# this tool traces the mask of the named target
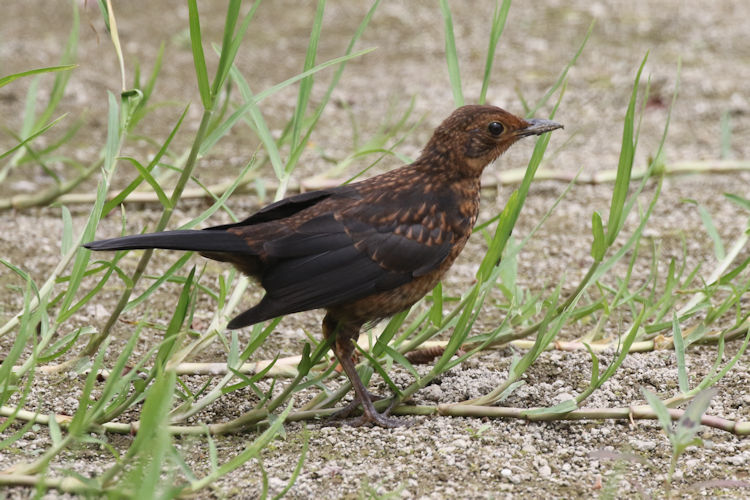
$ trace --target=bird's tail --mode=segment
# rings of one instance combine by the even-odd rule
[[[289,309],[286,304],[274,301],[266,294],[262,300],[253,307],[239,314],[230,321],[227,326],[228,329],[237,329],[248,326],[281,316],[295,312],[300,312],[299,309]]]
[[[228,253],[255,254],[243,238],[227,231],[197,230],[176,230],[146,234],[127,236],[95,241],[82,245],[93,251],[115,250],[149,249],[155,248],[190,251]]]

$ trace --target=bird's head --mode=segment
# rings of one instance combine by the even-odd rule
[[[477,105],[466,105],[455,110],[436,130],[419,158],[463,176],[479,176],[485,167],[507,150],[510,146],[523,137],[545,133],[563,127],[561,124],[549,120],[539,119],[523,119],[495,106]]]

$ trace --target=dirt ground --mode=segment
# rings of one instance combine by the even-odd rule
[[[497,54],[488,101],[521,114],[521,97],[532,104],[551,86],[580,45],[591,22],[597,20],[589,42],[569,74],[564,98],[556,117],[566,128],[553,134],[543,168],[588,174],[612,170],[617,166],[622,122],[635,73],[647,50],[651,97],[643,115],[636,166],[645,166],[659,143],[681,60],[680,89],[665,150],[665,163],[696,162],[709,167],[724,159],[750,159],[750,3],[741,0],[636,2],[547,0],[514,3]],[[620,475],[616,497],[661,496],[672,449],[655,421],[533,422],[441,417],[403,417],[414,421],[408,429],[340,428],[295,423],[262,455],[271,493],[281,491],[297,463],[305,431],[311,436],[308,458],[288,498],[358,498],[390,492],[405,498],[568,498],[597,496],[613,471]],[[390,2],[381,5],[357,48],[377,47],[377,51],[350,62],[304,158],[297,180],[331,168],[325,157],[342,158],[352,151],[351,115],[362,138],[374,133],[389,112],[399,116],[415,98],[412,122],[425,117],[397,151],[415,158],[433,128],[454,108],[444,57],[443,21],[436,1]],[[152,66],[161,42],[165,43],[165,62],[153,101],[170,103],[155,110],[137,132],[163,141],[186,102],[193,102],[178,144],[187,144],[200,116],[187,35],[187,7],[181,3],[137,1],[114,3],[129,76],[137,60],[145,71]],[[717,263],[693,199],[707,208],[727,245],[746,229],[748,215],[722,197],[727,192],[747,197],[750,192],[750,171],[669,176],[646,232],[662,249],[659,266],[680,255],[683,238],[687,241],[688,267],[701,263],[706,277]],[[591,212],[598,210],[606,221],[612,184],[576,185],[526,248],[519,261],[519,285],[536,290],[548,289],[565,276],[565,290],[572,290],[589,265]],[[61,109],[83,119],[82,129],[65,152],[86,164],[97,156],[106,132],[106,91],[119,91],[119,71],[98,12],[91,5],[82,11],[79,59]],[[285,0],[261,4],[238,58],[239,67],[256,93],[301,71],[315,5]],[[0,21],[0,75],[56,64],[71,26],[69,4],[36,0],[8,4]],[[675,484],[683,497],[745,498],[750,479],[750,442],[721,431],[704,430],[705,448],[691,448],[679,461]],[[3,256],[41,281],[58,262],[61,220],[59,207],[0,212],[0,244]],[[530,370],[525,382],[504,404],[518,407],[549,406],[575,395],[591,374],[588,353],[552,351],[542,356]],[[640,386],[667,396],[676,391],[677,367],[673,350],[629,355],[618,374],[587,401],[591,407],[612,407],[641,403]],[[505,379],[513,348],[487,352],[457,367],[417,395],[414,402],[449,403],[484,394]],[[451,2],[466,101],[479,97],[493,2]],[[196,175],[207,184],[229,179],[251,158],[258,142],[240,126],[200,160]],[[324,21],[318,61],[340,56],[368,6],[366,2],[329,2]],[[749,364],[747,354],[723,380],[709,413],[735,420],[750,420]],[[261,356],[298,355],[307,331],[316,332],[322,314],[314,312],[287,317]],[[49,377],[37,383],[30,398],[41,410],[67,413],[75,409],[78,379]],[[514,235],[526,235],[566,186],[560,181],[535,182]],[[262,480],[254,461],[217,482],[211,496],[255,498]],[[445,283],[448,293],[458,294],[471,282],[485,244],[475,236]],[[28,79],[0,88],[0,124],[12,130],[19,130]],[[38,167],[25,167],[0,184],[0,198],[35,191],[51,182]],[[93,475],[110,464],[96,461],[102,454],[82,448],[52,467]],[[49,446],[48,431],[43,426],[25,435],[17,456],[0,456],[0,469]],[[0,320],[22,307],[17,281],[5,269],[0,274]],[[264,115],[279,127],[296,104],[293,88],[261,103]],[[200,3],[205,38],[219,44],[223,18],[223,2]],[[517,145],[484,174],[489,185],[502,169],[524,167],[531,151],[531,142]],[[235,394],[198,416],[203,422],[226,421],[250,405]],[[692,382],[708,371],[716,356],[715,346],[690,348],[687,359]],[[128,231],[155,224],[160,212],[155,204],[128,205]],[[196,472],[205,471],[208,451],[203,443],[183,437],[178,442]],[[80,312],[78,324],[102,324],[118,293],[112,290],[107,301]],[[250,436],[233,435],[215,438],[222,462],[240,451]],[[498,212],[511,188],[485,192],[481,222]],[[175,227],[206,208],[205,200],[182,203],[173,219]],[[236,213],[248,213],[262,202],[250,195],[234,197],[229,204]],[[146,157],[154,147],[144,140],[130,142],[123,154]],[[150,307],[169,311],[177,297],[167,286]],[[164,252],[153,259],[149,272],[157,274],[175,259]],[[119,232],[118,215],[102,222],[102,238]],[[91,206],[69,205],[79,228]],[[652,262],[644,251],[633,272],[646,276]],[[218,345],[203,353],[205,359],[220,361],[224,350]],[[320,74],[313,98],[320,98],[330,73]],[[0,132],[0,152],[15,144],[10,134]],[[21,498],[34,492],[15,487],[4,494]],[[641,459],[611,460],[616,452],[633,453]],[[125,450],[127,437],[112,436],[113,446]],[[365,161],[349,165],[348,175],[367,165]],[[211,264],[205,273],[218,275],[224,268]],[[644,205],[654,189],[653,183],[643,192]],[[378,169],[397,165],[393,157]],[[739,347],[737,341],[727,347],[730,355]],[[721,489],[722,481],[741,482]]]

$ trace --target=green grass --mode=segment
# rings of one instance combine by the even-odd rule
[[[311,420],[328,415],[350,388],[348,382],[334,389],[328,344],[311,334],[299,363],[288,365],[275,359],[259,371],[247,367],[280,320],[253,326],[247,345],[225,329],[249,283],[233,270],[221,275],[218,282],[201,279],[206,270],[188,269],[189,254],[179,257],[160,277],[147,275],[152,251],[143,252],[132,273],[120,266],[126,252],[95,258],[79,245],[94,239],[100,220],[140,191],[149,191],[162,211],[153,231],[174,227],[173,212],[192,182],[209,194],[212,204],[182,228],[197,227],[221,209],[237,220],[225,203],[236,190],[249,186],[275,186],[274,199],[284,197],[302,154],[349,62],[373,49],[354,50],[380,3],[376,1],[363,16],[341,56],[320,63],[318,53],[326,2],[319,0],[300,74],[263,90],[251,90],[251,81],[233,63],[260,3],[244,8],[238,0],[228,2],[221,47],[209,47],[203,37],[197,1],[188,1],[190,45],[200,103],[199,125],[184,151],[172,141],[185,124],[188,106],[156,142],[158,151],[151,159],[123,156],[126,145],[138,139],[139,126],[150,119],[155,86],[162,70],[163,45],[150,75],[144,81],[137,69],[133,88],[107,95],[107,137],[100,156],[86,166],[61,156],[62,147],[79,135],[82,120],[58,113],[70,75],[74,72],[79,25],[74,3],[73,26],[59,64],[0,77],[0,87],[31,78],[21,129],[12,133],[15,145],[0,154],[0,181],[20,169],[39,165],[54,185],[39,195],[0,201],[0,208],[49,205],[93,178],[97,184],[85,225],[76,230],[69,210],[62,205],[63,231],[59,264],[38,284],[23,266],[0,257],[0,264],[14,275],[23,306],[0,326],[0,335],[14,339],[0,366],[1,451],[12,449],[32,425],[47,425],[51,443],[40,455],[0,474],[0,484],[35,484],[37,488],[141,498],[169,498],[201,491],[241,466],[255,466],[259,477],[266,477],[259,458],[288,420]],[[472,284],[458,296],[447,296],[440,285],[411,311],[395,315],[361,352],[360,373],[365,384],[377,372],[403,401],[458,364],[484,350],[512,342],[524,351],[512,361],[506,380],[480,398],[451,405],[397,405],[395,414],[489,416],[547,420],[574,418],[658,418],[674,447],[669,477],[686,446],[696,444],[695,433],[715,387],[739,361],[750,339],[750,313],[740,299],[750,292],[749,259],[736,261],[747,242],[748,232],[723,242],[706,207],[696,206],[715,251],[715,268],[688,267],[687,253],[670,260],[666,276],[656,271],[661,249],[653,245],[652,268],[645,281],[633,281],[640,251],[648,245],[643,233],[659,199],[661,166],[669,118],[653,161],[635,184],[633,166],[648,88],[641,75],[648,55],[634,71],[631,97],[623,106],[621,149],[607,217],[592,211],[590,240],[592,264],[572,293],[563,294],[564,277],[542,292],[524,289],[517,283],[517,258],[572,187],[572,182],[529,235],[520,242],[510,237],[551,137],[539,137],[524,175],[502,212],[477,226],[475,238],[484,237],[488,247]],[[506,399],[568,326],[592,324],[576,342],[590,353],[590,382],[571,400],[543,408],[503,408],[496,405]],[[582,410],[583,403],[616,373],[631,351],[652,349],[666,337],[674,348],[678,366],[677,388],[672,395],[645,395],[651,408]],[[198,181],[199,158],[240,124],[248,127],[260,144],[233,181],[216,193]],[[365,141],[356,133],[350,156],[331,162],[330,175],[360,176],[388,154],[402,158],[394,149],[411,131],[412,104]],[[86,373],[77,411],[70,417],[39,415],[24,410],[39,373],[68,372]],[[180,380],[189,361],[214,342],[222,343],[227,353],[223,372],[197,391]],[[253,409],[231,421],[190,425],[186,422],[229,393],[249,389],[257,398]],[[50,472],[49,465],[81,445],[90,445],[109,468],[94,478]],[[530,114],[549,107],[551,117],[563,106],[568,72],[587,45],[593,24],[549,91],[536,104],[519,97]],[[457,106],[464,102],[459,63],[449,3],[441,0],[449,80]],[[295,105],[279,136],[272,133],[259,105],[289,87],[297,90]],[[510,1],[498,2],[487,29],[489,40],[479,102],[484,101],[490,83],[495,51],[507,19]],[[716,362],[699,382],[688,372],[685,351],[698,342],[716,345]],[[191,471],[173,436],[192,435],[210,449],[208,471]],[[158,289],[172,282],[181,287],[167,321],[151,318],[148,303]],[[249,431],[246,448],[221,464],[214,441],[216,435]],[[142,318],[110,361],[114,327],[126,311],[140,311]],[[105,303],[109,316],[103,325],[77,326],[82,307]],[[195,331],[191,325],[199,295],[213,302],[215,312],[205,328]],[[430,370],[421,375],[412,364],[427,342],[441,342]],[[101,3],[117,58],[123,62],[112,5]],[[703,422],[742,435],[750,433],[749,423],[707,419]],[[137,357],[132,353],[146,328],[162,337]],[[44,110],[37,112],[39,78],[54,77]],[[483,332],[476,320],[489,310],[499,310],[503,319]],[[105,437],[111,433],[127,434],[138,430],[125,449],[115,449]],[[319,394],[302,407],[295,406],[294,394],[306,388],[319,388]],[[400,366],[414,377],[411,384],[400,390],[391,375]],[[320,99],[312,100],[318,74],[333,74]],[[63,182],[47,165],[54,158],[70,169]],[[744,339],[733,358],[723,359],[726,341]],[[364,157],[372,162],[361,173],[348,170],[352,160]],[[291,488],[305,462],[306,443],[286,488]],[[128,185],[119,191],[111,188],[114,175],[129,175]],[[732,194],[727,201],[750,213],[750,201]],[[616,354],[606,367],[600,357],[603,349],[615,347]],[[106,286],[121,291],[116,301],[101,298]],[[617,324],[629,317],[614,336],[606,334],[605,324]],[[695,398],[684,414],[668,410]],[[262,390],[260,380],[276,376],[270,390]],[[644,200],[643,191],[649,183],[656,186],[650,199]],[[54,130],[59,140],[37,145]],[[127,82],[127,67],[121,63],[122,80]],[[637,221],[625,231],[629,216]]]

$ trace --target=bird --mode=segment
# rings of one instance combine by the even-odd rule
[[[281,316],[308,310],[323,309],[322,336],[332,340],[333,350],[355,393],[352,408],[361,405],[362,415],[347,424],[358,426],[366,424],[389,428],[403,425],[403,421],[389,416],[390,408],[379,413],[374,406],[372,397],[358,376],[353,359],[354,343],[361,329],[409,308],[436,286],[460,254],[471,234],[478,215],[480,199],[480,178],[484,169],[518,140],[564,127],[559,123],[543,119],[525,119],[491,105],[466,105],[458,108],[437,127],[418,158],[413,162],[365,180],[294,195],[266,206],[240,222],[192,230],[177,230],[127,236],[90,242],[83,246],[94,251],[156,248],[198,252],[206,258],[228,263],[255,280],[266,290],[259,303],[230,320],[227,329],[238,329]]]

